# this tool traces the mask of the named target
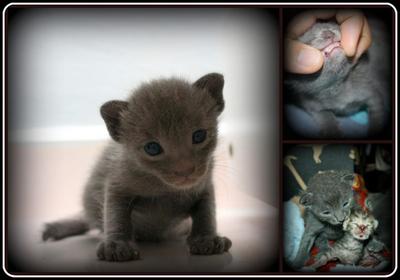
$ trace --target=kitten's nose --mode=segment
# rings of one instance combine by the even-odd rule
[[[195,171],[195,167],[194,166],[190,166],[188,167],[187,167],[180,169],[174,171],[174,174],[177,176],[186,177],[190,175]]]
[[[323,38],[328,40],[329,39],[334,39],[335,35],[332,31],[326,30],[325,29],[322,33],[322,36]]]
[[[363,225],[359,225],[359,228],[362,233],[366,228],[366,226],[362,224]]]

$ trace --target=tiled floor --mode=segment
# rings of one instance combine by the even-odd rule
[[[122,263],[110,263],[98,261],[95,254],[97,244],[101,237],[98,232],[91,232],[87,235],[68,238],[57,242],[41,242],[40,237],[41,229],[44,222],[70,216],[80,211],[80,197],[84,183],[95,161],[105,143],[85,143],[31,144],[9,144],[8,181],[8,232],[9,272],[16,270],[43,272],[180,272],[228,272],[232,271],[253,272],[278,269],[278,213],[277,209],[260,200],[245,193],[235,186],[235,180],[225,172],[226,168],[216,171],[215,181],[216,185],[218,230],[222,234],[232,239],[233,245],[229,253],[215,256],[192,256],[188,254],[184,241],[174,241],[156,244],[152,243],[140,244],[142,260]]]

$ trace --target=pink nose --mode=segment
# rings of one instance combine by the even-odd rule
[[[195,168],[194,166],[190,166],[192,167],[183,168],[185,169],[175,170],[174,173],[177,177],[178,176],[182,177],[186,177],[190,175],[194,172]]]
[[[362,233],[366,228],[366,226],[364,225],[359,225],[359,228]]]

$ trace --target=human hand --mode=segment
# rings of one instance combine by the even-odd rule
[[[340,26],[341,34],[341,45],[346,55],[356,61],[369,47],[371,43],[371,32],[366,18],[362,12],[358,10],[313,10],[307,11],[298,15],[289,23],[285,37],[285,69],[289,72],[301,74],[310,74],[316,72],[322,67],[324,60],[322,53],[317,49],[302,43],[296,39],[310,28],[318,19],[328,19],[334,17]]]

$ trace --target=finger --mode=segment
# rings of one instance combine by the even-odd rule
[[[294,39],[296,39],[303,34],[315,23],[317,19],[328,19],[335,16],[336,11],[333,9],[326,9],[322,10],[312,10],[302,13],[294,17],[289,24],[287,28],[287,37]]]
[[[359,11],[355,10],[339,10],[335,17],[340,25],[341,33],[341,44],[347,56],[351,57],[355,56],[357,49],[358,44],[362,30],[363,30],[364,18],[363,14]]]
[[[322,54],[319,50],[295,40],[287,38],[285,41],[285,67],[286,71],[293,73],[304,74],[308,74],[316,72],[322,67],[323,63],[323,58]]]
[[[370,28],[366,18],[364,16],[364,20],[363,29],[361,35],[361,37],[358,44],[357,49],[355,56],[355,60],[359,60],[358,59],[370,46],[372,42],[372,38]]]

